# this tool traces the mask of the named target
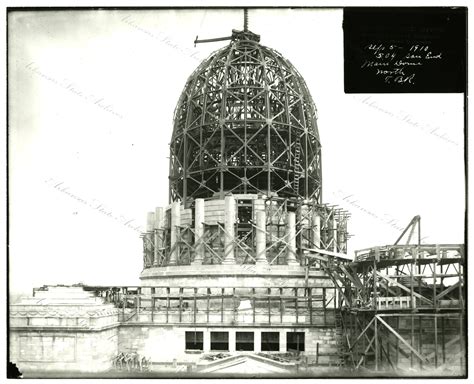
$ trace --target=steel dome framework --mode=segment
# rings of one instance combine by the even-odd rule
[[[259,36],[249,31],[234,31],[229,45],[215,52],[198,67],[187,81],[175,111],[174,126],[170,148],[170,201],[182,200],[185,204],[197,198],[222,197],[226,194],[256,194],[321,201],[321,148],[316,121],[316,109],[304,80],[291,63],[276,51],[259,44]]]

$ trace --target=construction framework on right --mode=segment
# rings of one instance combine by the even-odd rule
[[[338,289],[340,310],[337,322],[343,336],[345,348],[341,348],[341,357],[346,366],[378,373],[391,371],[397,375],[418,374],[430,374],[444,376],[466,375],[466,355],[465,248],[463,244],[420,244],[420,216],[415,216],[395,244],[356,251],[354,261],[348,261],[341,258],[313,255],[308,255],[308,265],[325,269]],[[418,242],[410,244],[418,231]],[[405,244],[400,244],[403,237],[407,237]]]

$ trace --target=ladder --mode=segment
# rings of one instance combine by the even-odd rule
[[[299,182],[301,177],[301,173],[299,170],[300,165],[301,149],[300,136],[297,136],[296,140],[294,144],[295,148],[294,163],[294,184],[293,182],[295,192],[297,196],[299,193]]]

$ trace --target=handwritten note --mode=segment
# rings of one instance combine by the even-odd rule
[[[426,64],[430,64],[433,61],[439,61],[443,59],[443,52],[440,51],[427,45],[415,44],[403,45],[379,43],[374,43],[366,45],[365,49],[367,56],[360,67],[369,71],[388,84],[396,83],[399,84],[405,84],[413,86],[416,84],[416,74],[420,72]]]
[[[344,8],[344,59],[345,93],[390,93],[413,92],[464,92],[466,84],[465,58],[466,54],[466,29],[465,8],[446,8],[435,7],[431,8]]]

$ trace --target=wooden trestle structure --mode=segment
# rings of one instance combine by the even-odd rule
[[[442,372],[448,368],[460,375],[465,373],[466,330],[465,319],[465,257],[464,244],[398,244],[401,237],[411,229],[409,241],[420,218],[416,216],[394,245],[365,249],[356,252],[354,262],[325,252],[306,250],[309,268],[324,269],[331,278],[338,290],[339,321],[346,344],[345,362],[347,366],[375,371],[426,371]]]

